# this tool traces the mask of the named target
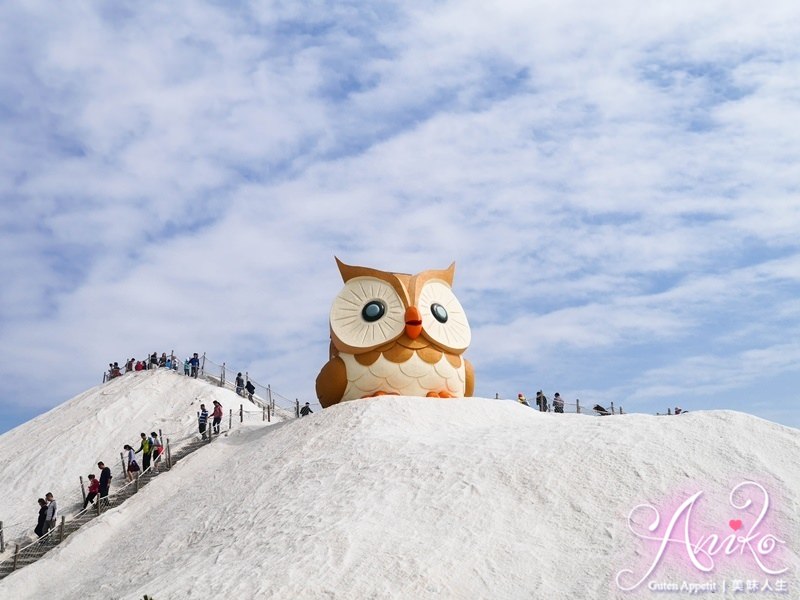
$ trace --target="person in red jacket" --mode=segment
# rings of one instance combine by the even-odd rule
[[[88,474],[89,484],[88,493],[84,502],[84,508],[85,510],[90,503],[94,506],[94,500],[97,496],[99,492],[100,486],[99,480],[95,478],[95,474]]]
[[[215,400],[213,401],[214,407],[212,414],[213,422],[213,428],[212,430],[214,434],[220,434],[220,425],[223,415],[222,404]]]

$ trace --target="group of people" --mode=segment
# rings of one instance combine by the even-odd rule
[[[548,401],[548,398],[543,394],[542,389],[536,392],[535,406],[542,412],[551,412],[551,406]],[[558,391],[554,395],[552,403],[552,412],[557,413],[564,413],[564,401]],[[517,399],[519,403],[529,407],[530,405],[522,392],[520,392]]]
[[[126,477],[129,482],[133,481],[140,471],[146,471],[150,468],[152,460],[152,468],[155,473],[159,473],[159,465],[161,461],[164,450],[163,443],[156,432],[151,432],[149,436],[143,432],[140,435],[141,439],[140,446],[135,452],[131,445],[125,444],[123,448],[127,453],[127,458]],[[142,464],[140,468],[135,456],[140,452],[142,453]]]
[[[44,496],[46,497],[38,499],[39,509],[37,524],[34,530],[39,539],[48,534],[51,530],[55,529],[58,515],[58,505],[51,491]],[[84,510],[90,504],[94,505],[97,498],[101,501],[108,503],[107,497],[109,492],[110,482],[112,478],[111,469],[105,465],[103,461],[99,461],[97,465],[100,470],[100,475],[99,479],[92,473],[88,475],[89,481],[89,486],[88,493],[84,501]]]
[[[124,372],[117,362],[109,363],[109,368],[107,374],[107,379],[112,379],[120,376],[126,373],[161,368],[165,368],[169,370],[177,371],[181,363],[180,360],[173,355],[167,355],[164,351],[159,358],[158,353],[154,352],[143,360],[137,360],[133,358],[128,359],[124,366]],[[187,357],[183,362],[183,370],[185,375],[197,378],[199,372],[200,360],[198,353],[193,353],[192,357]]]
[[[214,407],[211,414],[212,420],[212,434],[216,435],[220,433],[220,425],[223,415],[223,409],[221,403],[215,400],[213,402]],[[198,430],[204,440],[207,436],[207,426],[209,414],[205,404],[201,404],[199,413],[198,414]]]

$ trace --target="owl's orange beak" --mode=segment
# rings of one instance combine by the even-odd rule
[[[410,339],[414,340],[421,334],[422,326],[421,316],[418,309],[414,306],[407,307],[405,314],[405,330],[406,334]]]

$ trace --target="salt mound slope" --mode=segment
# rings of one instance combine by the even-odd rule
[[[790,545],[781,556],[795,574],[800,563],[796,552],[800,539],[796,497],[800,487],[800,432],[739,413],[725,412],[692,413],[679,417],[632,415],[603,418],[575,415],[542,414],[511,402],[477,399],[440,400],[384,397],[345,403],[303,419],[269,428],[241,429],[188,457],[122,506],[101,516],[43,559],[0,582],[0,596],[17,598],[56,597],[63,599],[92,597],[140,599],[145,593],[165,598],[545,598],[549,599],[653,597],[614,592],[613,574],[632,562],[636,546],[623,520],[633,505],[648,500],[656,502],[679,489],[700,486],[726,499],[732,481],[756,473],[777,489],[773,510]],[[685,579],[685,569],[672,572]]]
[[[138,447],[141,433],[162,430],[165,436],[175,440],[196,431],[196,415],[202,402],[211,408],[213,399],[220,401],[226,409],[240,406],[241,399],[232,392],[165,369],[127,374],[91,389],[0,436],[0,481],[4,490],[0,497],[0,519],[7,525],[28,519],[34,527],[38,510],[36,500],[48,491],[54,492],[62,510],[71,508],[64,500],[81,498],[79,476],[98,471],[96,464],[101,459],[114,471],[114,484],[121,484],[123,477],[119,455],[125,442]]]

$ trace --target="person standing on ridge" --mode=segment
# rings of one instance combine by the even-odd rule
[[[208,412],[204,404],[200,404],[200,411],[198,414],[198,428],[203,440],[206,439],[206,430],[208,418]]]
[[[39,508],[37,524],[34,531],[38,538],[43,537],[47,530],[47,514],[48,510],[47,503],[43,497],[38,499]]]
[[[212,426],[213,424],[212,430],[214,434],[220,434],[220,425],[223,415],[223,411],[222,404],[215,400],[213,401],[214,407],[212,414],[213,421]]]
[[[105,466],[104,462],[100,461],[96,464],[101,471],[99,482],[99,496],[101,503],[108,505],[108,499],[107,499],[109,491],[110,483],[112,476],[110,467]]]
[[[520,392],[517,399],[519,403],[525,406],[529,406],[525,397],[522,392]]]
[[[553,413],[564,413],[564,402],[559,393],[557,391],[554,396],[553,403]]]
[[[306,402],[304,406],[300,409],[300,416],[302,417],[307,416],[313,412],[310,407],[310,403]]]
[[[195,352],[189,362],[191,367],[191,376],[197,379],[198,375],[200,362],[199,360],[198,353]]]

